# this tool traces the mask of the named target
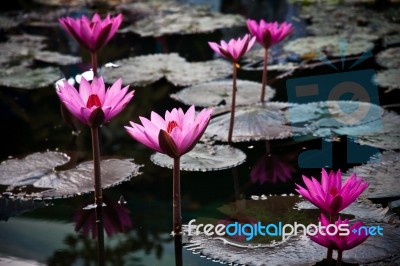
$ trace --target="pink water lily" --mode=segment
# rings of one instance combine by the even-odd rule
[[[96,52],[107,43],[114,36],[121,24],[123,18],[122,14],[118,14],[116,17],[112,17],[108,14],[104,20],[102,20],[99,14],[95,13],[91,20],[85,16],[75,19],[71,17],[65,17],[58,19],[61,25],[70,35],[74,37],[79,44],[94,54]]]
[[[66,81],[65,80],[63,85],[59,84],[58,86],[57,93],[61,100],[70,112],[83,123],[93,127],[94,120],[101,120],[95,122],[97,126],[110,120],[122,111],[134,95],[134,91],[128,92],[129,85],[121,89],[122,80],[118,79],[111,87],[106,90],[105,88],[105,84],[102,77],[98,78],[94,77],[93,81],[90,84],[86,79],[82,77],[78,92],[75,88]],[[102,111],[102,115],[98,115],[100,110]]]
[[[359,221],[350,226],[348,219],[342,220],[340,216],[336,222],[335,221],[336,228],[347,228],[349,231],[348,235],[339,235],[339,230],[336,235],[331,235],[326,232],[326,230],[321,229],[322,233],[318,232],[315,236],[309,235],[310,239],[322,246],[336,250],[340,251],[349,250],[359,245],[365,241],[369,237],[368,230],[361,229],[360,231],[360,227],[364,226],[363,222]],[[329,219],[322,213],[319,218],[321,225],[325,227],[330,224]],[[333,230],[328,231],[332,232]]]
[[[167,111],[164,118],[154,112],[151,113],[151,119],[149,120],[143,117],[139,117],[143,125],[141,125],[130,121],[131,127],[127,126],[125,128],[130,135],[139,142],[158,152],[166,154],[173,158],[177,158],[190,151],[196,144],[204,132],[208,124],[211,117],[212,109],[207,109],[205,108],[195,117],[195,107],[192,105],[185,114],[181,108],[178,109],[174,108],[171,112]]]
[[[242,38],[238,38],[237,40],[233,39],[231,39],[228,43],[223,40],[218,44],[214,42],[208,42],[209,46],[217,53],[223,57],[235,63],[237,63],[245,53],[249,51],[254,44],[255,40],[255,37],[251,37],[248,33]]]
[[[297,187],[296,191],[316,206],[321,209],[332,215],[335,215],[348,206],[368,187],[368,182],[363,181],[362,177],[358,178],[355,173],[348,178],[342,186],[341,175],[340,169],[335,174],[333,170],[328,174],[325,169],[322,169],[322,173],[321,184],[313,177],[310,179],[305,176],[302,177],[305,184],[306,188],[301,187],[300,185],[296,184]]]
[[[277,21],[268,23],[262,19],[258,23],[256,20],[248,19],[247,24],[248,29],[251,34],[256,37],[256,41],[260,44],[267,49],[273,45],[279,42],[286,37],[292,33],[294,29],[291,23],[285,22],[279,24]]]

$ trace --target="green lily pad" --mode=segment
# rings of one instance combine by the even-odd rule
[[[64,76],[60,69],[55,67],[51,67],[39,68],[32,69],[23,67],[11,67],[13,68],[4,69],[0,70],[0,85],[3,86],[24,89],[36,89],[49,86],[54,84],[58,80],[64,77]]]
[[[397,69],[390,69],[379,71],[377,73],[376,78],[376,82],[379,87],[386,88],[385,92],[387,93],[395,89],[400,89],[400,77],[399,72],[400,74],[400,68],[395,68]]]
[[[287,103],[273,102],[266,102],[264,105],[258,104],[250,106],[237,107],[235,111],[235,121],[233,130],[232,141],[235,142],[241,142],[262,140],[281,139],[292,137],[298,135],[308,134],[307,129],[292,126],[285,114],[288,108],[293,105]],[[230,113],[226,113],[212,118],[204,134],[209,138],[220,141],[228,142],[228,132],[230,120]]]
[[[94,191],[93,170],[93,161],[84,162],[69,170],[58,171],[57,166],[65,165],[69,161],[69,157],[63,153],[47,151],[49,152],[35,153],[27,156],[21,159],[10,159],[5,161],[0,164],[0,184],[9,186],[9,190],[18,188],[15,197],[30,198],[51,198],[71,196]],[[140,174],[139,169],[141,165],[134,164],[132,159],[107,159],[101,161],[101,168],[102,188],[107,188],[118,184]]]
[[[376,57],[376,62],[380,65],[387,68],[400,68],[400,47],[394,47],[382,51],[377,54]]]
[[[362,196],[369,198],[379,198],[396,197],[400,196],[400,189],[399,185],[400,179],[400,153],[393,151],[386,151],[381,154],[377,154],[373,156],[367,164],[360,165],[348,170],[346,175],[343,175],[343,179],[346,179],[351,173],[355,173],[359,176],[362,176],[365,181],[369,182],[368,188],[363,192]]]
[[[141,56],[120,60],[113,63],[119,67],[109,68],[104,68],[101,72],[106,80],[115,80],[121,77],[125,84],[131,84],[135,86],[145,86],[155,82],[164,77],[176,86],[187,86],[226,77],[232,74],[231,64],[224,60],[220,59],[203,62],[198,62],[190,63],[175,53],[170,54],[158,54]]]
[[[209,6],[203,5],[189,4],[185,4],[174,1],[141,1],[118,6],[118,10],[125,13],[131,13],[135,14],[140,13],[147,15],[127,27],[121,29],[120,32],[133,32],[143,37],[153,36],[155,37],[172,34],[195,34],[214,31],[218,29],[242,26],[245,26],[245,19],[242,15],[228,14],[224,14],[210,10]]]
[[[231,146],[227,145],[210,145],[199,143],[188,153],[182,156],[180,162],[180,169],[186,171],[203,171],[201,172],[220,170],[231,168],[239,165],[246,161],[246,154],[240,150]],[[173,159],[166,155],[160,153],[156,153],[151,156],[152,162],[162,167],[173,168]]]
[[[296,53],[303,58],[308,58],[312,54],[315,59],[327,57],[334,57],[354,55],[358,55],[373,49],[374,44],[371,38],[367,36],[354,34],[349,36],[332,35],[320,36],[311,36],[298,38],[291,41],[284,45],[284,50]],[[341,51],[339,44],[343,40],[347,41],[347,46],[345,50]]]
[[[178,92],[171,95],[172,98],[187,105],[193,105],[203,107],[229,107],[231,102],[232,88],[232,80],[219,80],[217,81],[207,82],[188,87],[183,89]],[[245,105],[250,105],[259,102],[262,84],[257,82],[242,80],[237,80],[236,87],[237,87],[236,96],[236,106]],[[275,95],[275,90],[268,86],[266,88],[266,95],[265,100],[268,101]]]

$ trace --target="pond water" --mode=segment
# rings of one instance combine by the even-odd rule
[[[336,80],[362,83],[385,69],[399,70],[398,52],[377,61],[377,55],[386,49],[400,47],[400,9],[398,4],[387,1],[362,5],[356,1],[292,1],[178,1],[179,4],[209,4],[211,12],[241,16],[247,18],[292,22],[296,30],[290,37],[272,48],[268,85],[274,89],[269,100],[278,104],[274,108],[286,114],[289,126],[299,127],[300,136],[287,135],[283,137],[237,139],[231,145],[240,151],[223,159],[228,166],[220,167],[218,162],[205,162],[207,170],[189,171],[191,166],[181,172],[182,220],[185,225],[192,219],[205,222],[244,220],[249,221],[282,219],[286,222],[309,221],[318,215],[309,210],[300,215],[292,212],[297,201],[296,184],[303,184],[302,175],[319,178],[323,167],[344,172],[367,163],[374,154],[388,152],[391,157],[378,168],[358,169],[363,175],[375,170],[376,176],[368,177],[372,188],[366,192],[366,198],[398,215],[400,192],[398,168],[400,164],[398,154],[400,133],[398,75],[383,78],[390,84],[380,83],[367,90],[369,102],[381,106],[388,115],[370,111],[361,123],[347,123],[355,106],[327,106],[326,101],[333,98],[327,94],[303,100],[291,94],[293,86],[306,85],[304,79],[328,88],[334,88]],[[143,1],[143,10],[129,10],[129,4],[138,1],[76,1],[38,1],[17,1],[0,15],[1,58],[0,63],[4,69],[0,74],[1,162],[42,152],[59,152],[67,154],[71,159],[65,170],[92,159],[90,129],[63,116],[59,99],[53,86],[59,78],[72,78],[90,69],[90,55],[59,27],[57,18],[66,15],[77,17],[97,10],[102,13],[119,11],[125,15],[122,29],[99,53],[99,65],[139,56],[176,53],[188,63],[196,63],[220,59],[210,48],[206,42],[240,37],[249,31],[244,24],[216,28],[205,32],[191,32],[190,27],[169,32],[168,21],[155,26],[150,26],[141,32],[129,26],[153,14]],[[160,114],[175,107],[188,108],[188,104],[178,100],[179,92],[191,85],[188,76],[202,73],[183,72],[195,66],[186,65],[177,59],[182,69],[155,65],[137,65],[124,72],[127,78],[138,79],[130,85],[135,91],[135,97],[118,116],[101,128],[101,153],[104,159],[133,159],[140,167],[139,172],[128,180],[104,189],[103,194],[108,203],[106,212],[112,226],[118,216],[123,222],[125,231],[105,236],[106,265],[175,265],[174,241],[170,234],[172,226],[172,169],[160,166],[169,162],[155,162],[154,152],[129,137],[124,128],[131,121],[139,122],[138,116],[149,117],[152,110]],[[37,162],[17,164],[15,171],[1,168],[0,225],[0,265],[95,265],[97,258],[96,243],[90,235],[76,230],[76,226],[87,227],[91,219],[81,210],[93,202],[93,193],[84,193],[64,198],[51,196],[33,200],[24,194],[44,191],[25,180],[17,182],[12,173],[20,173],[32,166],[29,178],[33,179],[54,167],[46,167],[46,160],[53,162],[58,155],[49,153],[43,163],[45,170],[36,170]],[[225,249],[213,252],[206,248],[190,249],[191,239],[184,237],[183,265],[216,265],[224,262],[231,263]],[[241,61],[237,79],[261,83],[262,56],[255,52]],[[307,36],[326,38],[344,33],[348,51],[364,46],[360,51],[338,54],[342,39],[335,37],[321,48],[311,39],[295,47],[292,52],[283,52],[286,44]],[[400,244],[385,242],[387,252],[368,259],[381,265],[400,265]],[[35,80],[51,80],[41,87],[31,83],[23,77],[28,70],[52,67],[61,70],[61,77],[51,70],[48,76],[33,75]],[[253,254],[254,260],[243,260],[245,264],[263,265],[278,265],[285,262],[285,258],[262,262],[258,254]],[[217,70],[205,75],[211,80],[227,79],[226,85],[231,83],[230,64],[228,71],[212,78]],[[55,55],[40,54],[43,50],[74,56],[70,64],[63,56],[58,63]],[[351,91],[332,99],[358,101],[360,96]],[[44,42],[27,37],[11,42],[11,36],[37,35],[45,37]],[[316,106],[289,108],[285,103],[304,104],[308,102],[323,102]],[[119,75],[119,68],[103,68],[104,75]],[[307,263],[300,257],[301,265],[314,265],[325,257],[313,258]],[[244,110],[238,124],[257,118],[244,116],[252,112]],[[319,59],[319,52],[324,52],[335,67]],[[215,109],[224,113],[229,105],[226,100]],[[220,137],[210,140],[214,145],[228,145]],[[356,132],[364,130],[362,125],[376,130],[363,135]],[[304,135],[306,123],[311,125],[312,132]],[[172,8],[159,13],[165,16],[176,11]],[[283,125],[275,122],[267,127],[280,129]],[[348,217],[365,217],[349,211]],[[5,72],[17,66],[25,67],[13,72]],[[359,61],[369,50],[373,55]],[[198,92],[193,98],[203,98],[202,91]],[[347,260],[355,265],[365,261]],[[370,212],[380,221],[379,212]],[[335,18],[320,19],[333,13]],[[221,244],[210,242],[211,249]],[[140,75],[128,74],[136,69]],[[130,175],[121,170],[122,178]],[[399,235],[398,227],[391,236]],[[8,80],[10,76],[21,83]],[[255,239],[264,245],[266,240]],[[363,7],[363,12],[352,10]],[[186,6],[181,12],[190,12]],[[240,265],[241,259],[232,260]],[[315,2],[323,2],[319,8]],[[340,125],[334,122],[342,118]],[[240,159],[241,151],[246,158]]]

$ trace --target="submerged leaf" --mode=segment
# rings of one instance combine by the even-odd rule
[[[137,14],[139,10],[140,13],[147,14],[131,25],[122,29],[121,32],[126,32],[131,31],[143,37],[153,36],[157,37],[170,34],[189,34],[207,32],[211,32],[218,29],[239,26],[245,26],[245,19],[242,15],[224,14],[212,11],[207,5],[185,4],[174,1],[152,1],[140,2],[122,5],[117,8],[124,13],[130,13]]]
[[[208,145],[199,143],[188,153],[182,156],[180,162],[180,169],[187,171],[203,171],[201,172],[220,170],[230,168],[237,166],[241,164],[245,161],[246,157],[245,153],[240,150],[235,148],[228,145]],[[162,167],[167,167],[172,169],[173,165],[173,159],[166,155],[160,153],[156,153],[151,156],[152,162]]]
[[[176,93],[171,95],[172,98],[181,102],[187,105],[193,105],[201,107],[229,107],[231,102],[232,88],[232,80],[220,80],[200,84],[185,88]],[[244,105],[250,105],[259,102],[259,96],[261,89],[261,83],[244,80],[237,80],[236,103],[237,106]],[[268,101],[275,95],[275,90],[268,86],[267,86],[265,91],[266,95],[265,100]]]
[[[231,65],[225,60],[220,59],[203,62],[190,63],[175,53],[169,54],[158,54],[139,56],[114,62],[118,67],[114,68],[105,68],[101,70],[106,80],[115,80],[121,77],[125,84],[131,84],[135,86],[145,86],[155,82],[162,78],[166,78],[167,79],[176,86],[186,86],[226,77],[232,74]]]

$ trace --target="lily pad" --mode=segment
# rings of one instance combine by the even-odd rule
[[[9,30],[9,29],[17,27],[20,23],[18,20],[10,18],[11,17],[0,15],[0,29],[5,30]]]
[[[63,74],[59,68],[53,67],[37,68],[33,69],[22,67],[11,67],[13,68],[4,69],[0,70],[0,85],[3,86],[24,89],[35,89],[44,87],[52,85],[58,80],[64,77]]]
[[[367,102],[349,101],[325,101],[323,102],[314,102],[306,104],[301,104],[291,107],[286,114],[293,125],[305,127],[312,131],[314,136],[323,137],[328,137],[334,135],[335,130],[338,130],[343,127],[347,128],[367,124],[380,119],[384,111],[382,107]]]
[[[193,150],[186,154],[181,157],[180,166],[181,170],[190,171],[202,171],[202,172],[219,170],[231,168],[239,165],[243,163],[246,159],[246,155],[240,150],[228,145],[209,145],[200,143],[195,146]],[[166,155],[160,153],[156,153],[151,156],[152,162],[162,167],[173,168],[173,159]]]
[[[330,35],[322,36],[315,36],[301,37],[288,42],[284,47],[284,50],[296,53],[303,58],[308,58],[311,53],[315,59],[327,57],[334,57],[354,55],[358,55],[373,49],[374,45],[373,41],[371,39],[367,39],[366,36],[354,34],[350,36]],[[341,50],[339,45],[342,40],[346,40],[347,46],[345,50]]]
[[[176,93],[171,95],[172,98],[187,105],[194,105],[202,107],[219,107],[230,106],[232,90],[232,80],[219,80],[195,85],[184,89]],[[259,96],[262,84],[257,82],[242,80],[237,80],[236,103],[237,106],[244,105],[250,105],[259,102]],[[275,95],[275,90],[268,86],[266,88],[266,95],[265,100],[268,101]]]
[[[272,242],[268,245],[239,243],[236,241],[228,240],[224,237],[208,236],[202,233],[196,235],[192,232],[188,244],[184,247],[195,254],[199,254],[217,262],[230,264],[249,265],[314,265],[322,260],[326,255],[326,248],[317,244],[302,234],[291,236],[284,241]],[[343,253],[343,261],[350,263],[360,263],[377,262],[391,257],[398,254],[400,247],[400,243],[399,239],[400,235],[399,220],[391,215],[388,210],[381,208],[369,202],[362,202],[358,208],[365,211],[360,211],[355,215],[358,220],[360,219],[367,225],[378,225],[382,227],[384,231],[384,236],[371,236],[363,243],[357,247]],[[269,208],[264,208],[255,213],[265,212]],[[302,208],[299,213],[304,212],[306,208]],[[292,208],[287,208],[288,211],[294,207],[299,205],[295,204]],[[256,201],[263,203],[268,201],[268,199],[264,201]],[[185,226],[186,234],[189,227]],[[371,220],[372,215],[375,219]],[[280,202],[284,202],[281,198]]]
[[[292,137],[296,135],[302,135],[308,133],[304,128],[299,128],[291,125],[285,114],[288,108],[293,105],[287,103],[275,102],[268,102],[263,105],[259,104],[250,106],[237,107],[235,113],[235,120],[232,139],[233,142],[241,142],[262,140],[281,139]],[[212,118],[205,132],[206,136],[211,139],[226,142],[228,137],[228,132],[230,120],[230,113],[228,113]]]
[[[55,167],[63,165],[69,161],[68,156],[62,153],[48,151],[50,152],[36,153],[27,156],[21,159],[10,159],[0,164],[0,184],[10,186],[10,188],[20,187],[19,192],[17,196],[32,198],[63,197],[92,192],[94,190],[93,181],[93,161],[84,162],[71,169],[63,171],[58,171]],[[133,163],[131,159],[109,159],[101,161],[102,188],[107,188],[128,180],[133,177],[140,174],[139,169],[142,166]],[[27,194],[28,185],[41,191]]]
[[[57,52],[45,51],[40,51],[36,53],[35,52],[34,58],[39,61],[60,65],[68,65],[80,63],[82,61],[81,57],[78,57],[69,55],[61,54]]]
[[[385,111],[381,118],[370,122],[365,124],[360,125],[351,127],[344,127],[333,130],[337,134],[350,136],[356,142],[362,145],[366,145],[377,148],[388,150],[396,149],[400,149],[400,117],[396,112]]]
[[[155,36],[155,37],[172,34],[194,34],[206,32],[211,32],[218,29],[242,26],[245,26],[245,19],[242,15],[228,14],[224,14],[210,10],[209,6],[203,5],[185,4],[174,1],[141,1],[119,6],[118,10],[122,12],[136,14],[140,13],[147,14],[130,26],[121,29],[120,32],[133,32],[143,37]]]
[[[368,163],[358,166],[354,167],[348,171],[347,170],[348,175],[343,175],[343,179],[347,178],[351,173],[355,173],[359,176],[362,176],[365,180],[369,182],[368,188],[363,192],[363,196],[370,198],[379,198],[396,197],[400,196],[400,188],[399,184],[400,180],[400,153],[393,151],[386,151],[381,154],[377,154],[373,156]]]
[[[32,62],[35,54],[40,51],[45,47],[45,43],[46,37],[42,36],[22,34],[24,35],[11,35],[7,41],[0,44],[0,50],[2,51],[2,55],[0,58],[0,65],[5,65],[9,66],[18,65],[30,65]]]
[[[376,76],[376,82],[379,87],[381,87],[386,88],[385,92],[387,93],[395,89],[400,89],[400,77],[399,72],[400,74],[400,68],[396,68],[398,69],[391,69],[380,71],[379,70]]]
[[[394,47],[382,51],[377,54],[376,57],[376,62],[380,65],[387,68],[400,68],[400,47]]]
[[[125,84],[131,84],[135,86],[145,86],[155,82],[164,77],[176,86],[187,86],[226,77],[232,74],[231,65],[225,60],[219,59],[202,62],[196,62],[190,63],[175,53],[170,54],[159,54],[139,56],[114,62],[118,67],[102,69],[102,74],[106,80],[115,80],[121,77]]]

